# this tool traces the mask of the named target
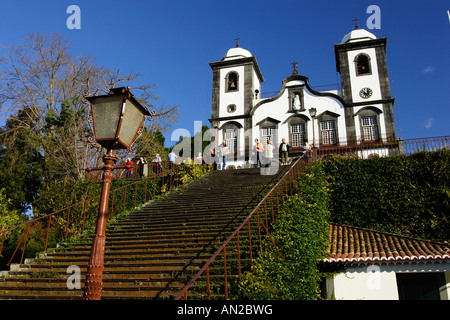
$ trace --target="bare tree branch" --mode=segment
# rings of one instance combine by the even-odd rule
[[[123,72],[119,69],[110,69],[96,64],[92,56],[73,57],[69,52],[70,44],[59,34],[40,34],[36,33],[29,36],[21,43],[6,48],[6,54],[0,58],[0,117],[14,121],[14,126],[0,132],[1,143],[8,144],[15,139],[15,131],[26,128],[36,134],[40,141],[39,150],[45,157],[49,174],[72,180],[84,176],[84,163],[96,163],[102,156],[102,148],[92,148],[92,130],[89,120],[89,105],[84,97],[93,95],[106,94],[110,88],[121,86],[130,86],[135,97],[145,106],[154,112],[152,119],[146,122],[146,127],[150,132],[167,130],[175,122],[179,107],[168,107],[156,104],[158,97],[151,91],[156,85],[139,83],[141,77],[140,73]],[[153,148],[154,142],[149,134],[139,138],[139,144]]]

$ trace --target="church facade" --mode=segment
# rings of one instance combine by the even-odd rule
[[[396,137],[393,111],[394,100],[391,96],[386,61],[386,52],[387,38],[378,39],[371,33],[357,27],[342,38],[342,42],[334,46],[336,65],[336,70],[340,73],[342,89],[333,91],[317,91],[311,88],[308,77],[299,74],[294,63],[292,75],[282,80],[282,87],[277,95],[261,99],[261,83],[265,80],[255,57],[237,43],[235,48],[231,48],[220,61],[209,63],[213,73],[211,125],[216,131],[218,145],[225,140],[230,150],[226,164],[241,167],[252,165],[254,163],[253,148],[256,138],[265,145],[271,140],[276,155],[280,143],[284,138],[290,146],[291,153],[299,152],[302,146],[306,143],[314,149],[329,148],[348,145],[358,145],[394,141]],[[372,153],[380,152],[374,149]],[[371,154],[370,149],[366,156]]]

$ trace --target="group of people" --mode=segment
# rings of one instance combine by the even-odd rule
[[[275,148],[270,140],[267,143],[265,147],[257,138],[255,142],[254,150],[256,154],[256,160],[255,167],[259,166],[262,167],[261,159],[264,155],[264,159],[265,157],[264,163],[270,165],[274,155],[274,150]],[[278,150],[280,158],[280,165],[287,165],[289,160],[290,145],[286,141],[283,137],[281,144],[279,146]],[[302,155],[309,150],[309,146],[306,141],[301,150]]]
[[[254,152],[256,156],[255,167],[263,167],[263,163],[269,166],[273,159],[275,146],[272,145],[272,141],[268,140],[267,144],[265,145],[255,138],[255,144],[253,148]],[[217,157],[216,161],[219,170],[226,168],[226,158],[229,150],[224,140],[221,146],[211,150],[211,158]],[[287,165],[289,160],[290,145],[285,141],[287,140],[283,138],[281,143],[278,149],[280,160],[281,165]],[[307,152],[310,148],[307,142],[305,142],[301,150],[302,155]],[[199,157],[195,159],[201,159],[201,153],[199,153]],[[213,163],[214,159],[210,162]]]
[[[147,176],[148,174],[148,168],[149,168],[147,160],[143,157],[141,156],[137,162],[137,168],[139,177]],[[157,173],[158,174],[162,172],[162,162],[161,158],[158,153],[156,153],[154,158],[151,163],[151,168],[153,168],[153,172]],[[128,178],[132,178],[134,170],[134,163],[131,159],[130,157],[127,157],[125,163],[124,161],[124,166],[126,166],[125,170],[126,174],[125,178],[130,179]],[[170,165],[170,160],[169,163]]]
[[[217,169],[222,170],[226,169],[227,154],[230,152],[225,139],[218,147],[211,149],[208,160],[204,161],[201,151],[194,159],[194,164],[202,164],[204,162],[217,164]],[[269,140],[265,146],[257,139],[255,139],[255,144],[253,149],[256,155],[255,167],[263,167],[263,163],[270,166],[274,156],[274,151],[275,147],[272,145],[272,141]],[[281,143],[278,148],[281,165],[287,165],[289,160],[290,145],[285,141],[287,140],[283,138]],[[148,175],[148,169],[147,162],[144,157],[140,157],[137,163],[138,165],[138,173],[140,177]],[[157,152],[151,163],[154,172],[158,174],[163,171],[161,158]],[[131,178],[133,174],[133,162],[129,157],[124,164],[126,167],[126,178]],[[168,155],[168,168],[169,170],[176,164],[178,156],[172,150]],[[305,142],[301,150],[302,155],[309,151],[309,146],[307,142]]]

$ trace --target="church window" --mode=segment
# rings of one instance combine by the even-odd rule
[[[267,145],[267,141],[271,141],[273,145],[276,140],[276,127],[274,126],[270,126],[272,127],[264,127],[261,129],[262,133],[261,135],[262,137],[261,142],[264,144],[262,145]]]
[[[361,118],[362,127],[363,139],[365,141],[373,141],[378,140],[378,129],[377,116],[367,116]]]
[[[291,127],[291,143],[292,147],[301,147],[306,139],[306,128],[305,123],[301,123],[299,124],[292,124]]]
[[[320,122],[321,140],[323,141],[321,141],[323,145],[329,145],[336,144],[337,141],[336,136],[336,122],[333,120],[329,121],[324,121]]]
[[[366,54],[362,53],[358,55],[357,55],[355,59],[356,69],[356,74],[357,76],[364,75],[369,75],[373,72],[371,70],[371,66],[370,57]]]
[[[226,90],[227,92],[234,91],[238,91],[238,74],[235,72],[231,72],[227,75],[226,80]]]

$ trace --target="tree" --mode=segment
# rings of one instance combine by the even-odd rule
[[[22,213],[30,208],[30,204],[37,195],[40,187],[43,175],[43,155],[38,151],[39,139],[34,131],[25,108],[18,113],[17,117],[13,117],[7,120],[5,127],[0,129],[0,139],[2,147],[0,151],[0,173],[2,178],[0,180],[0,188],[4,188],[5,193],[8,195],[11,209],[17,210]]]
[[[167,129],[176,119],[177,107],[169,107],[155,104],[158,98],[152,92],[153,85],[140,83],[140,73],[124,73],[117,69],[111,69],[97,65],[93,56],[74,57],[69,51],[70,44],[59,34],[40,34],[36,33],[25,38],[23,42],[4,49],[5,53],[0,59],[0,116],[7,119],[7,125],[0,130],[0,138],[2,145],[1,156],[11,164],[18,165],[21,151],[15,151],[18,145],[26,145],[39,161],[39,171],[35,162],[24,161],[28,167],[32,166],[32,172],[41,173],[40,182],[63,181],[75,182],[84,177],[84,167],[89,166],[101,166],[104,152],[100,146],[93,141],[88,102],[86,96],[105,94],[112,88],[118,86],[129,86],[136,98],[153,112],[152,120],[145,123],[146,129],[129,150],[117,153],[122,158],[128,153],[132,153],[146,145],[150,145],[153,137],[145,133]],[[18,177],[21,173],[15,169],[10,174]]]
[[[180,156],[184,158],[194,158],[198,156],[196,152],[205,152],[208,147],[211,147],[211,140],[212,138],[210,133],[206,133],[211,129],[207,126],[203,124],[201,131],[197,131],[194,135],[194,137],[190,136],[180,136],[178,142],[170,149],[181,150]],[[190,153],[187,155],[182,153],[187,150]],[[202,148],[199,150],[197,149]]]
[[[160,130],[151,131],[150,129],[144,128],[141,134],[136,141],[138,141],[135,148],[135,152],[136,156],[140,157],[141,156],[146,158],[153,157],[156,153],[160,153],[161,157],[167,152],[164,149],[164,145],[165,139],[163,135]]]
[[[18,214],[17,210],[11,209],[12,202],[10,198],[9,200],[6,195],[5,190],[3,187],[1,190],[0,188],[0,231],[8,229],[10,227],[15,225],[19,223],[20,219],[20,215]]]

